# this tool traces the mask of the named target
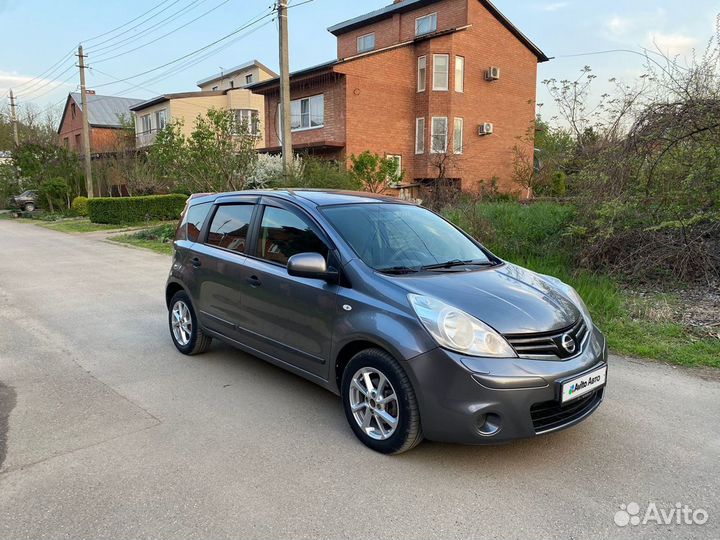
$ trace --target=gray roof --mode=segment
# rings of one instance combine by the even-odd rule
[[[89,109],[90,108],[88,121],[91,126],[100,127],[104,127],[119,128],[123,127],[120,118],[124,116],[129,120],[132,118],[131,107],[144,101],[140,99],[98,95],[94,94],[88,94],[87,97]],[[71,93],[70,95],[82,111],[81,93]]]

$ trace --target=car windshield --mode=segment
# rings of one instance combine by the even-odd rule
[[[423,208],[405,204],[383,203],[361,203],[326,207],[322,211],[334,228],[368,266],[379,271],[416,271],[430,267],[446,267],[470,264],[484,265],[493,263],[483,250],[453,226],[435,214]]]
[[[22,197],[28,197],[34,195],[34,192],[30,190],[28,190],[24,192],[19,196]]]

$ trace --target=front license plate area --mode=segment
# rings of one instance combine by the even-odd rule
[[[606,382],[607,370],[607,365],[600,368],[589,372],[563,383],[561,390],[561,403],[565,404],[604,386]]]

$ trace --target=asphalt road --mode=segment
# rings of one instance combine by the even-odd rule
[[[403,456],[388,457],[373,453],[358,443],[346,423],[338,397],[279,369],[216,342],[206,356],[186,358],[175,351],[168,334],[162,287],[170,264],[166,256],[103,242],[96,236],[74,236],[14,222],[0,221],[0,538],[306,538],[313,537],[422,538],[636,538],[720,538],[720,382],[714,372],[695,372],[658,364],[612,357],[607,399],[595,415],[578,427],[555,434],[498,447],[466,447],[426,442]],[[708,511],[709,521],[703,525],[616,525],[613,518],[621,505],[631,502],[671,510],[677,502]]]

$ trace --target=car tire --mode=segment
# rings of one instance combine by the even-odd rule
[[[178,291],[172,298],[169,305],[168,316],[169,328],[172,340],[177,349],[182,353],[186,355],[195,355],[203,353],[208,349],[212,341],[211,337],[207,336],[199,326],[193,305],[188,295],[183,291]]]
[[[23,210],[26,212],[30,213],[34,211],[35,210],[35,206],[34,203],[28,203],[24,206]]]
[[[408,451],[420,443],[423,438],[418,404],[415,392],[405,371],[395,359],[385,351],[378,349],[368,349],[355,354],[347,365],[343,372],[341,388],[342,400],[347,420],[357,437],[368,447],[383,454],[397,454]],[[395,426],[391,432],[392,424],[384,420],[395,418]],[[365,384],[366,376],[370,378],[370,384]],[[394,400],[387,401],[392,395],[396,396]],[[381,377],[385,377],[385,382],[381,384]],[[372,390],[368,392],[368,386],[373,386]]]

